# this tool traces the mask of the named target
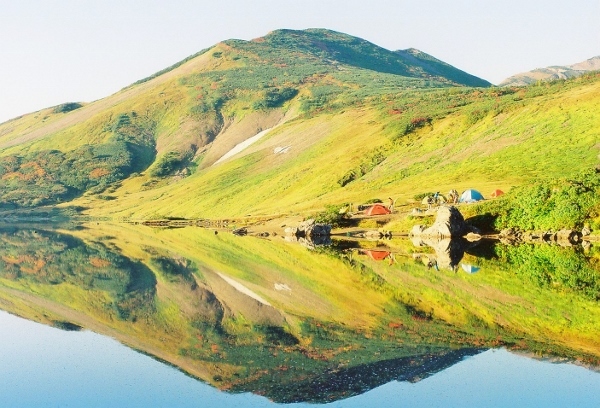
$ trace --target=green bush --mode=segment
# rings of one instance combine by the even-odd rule
[[[83,105],[80,103],[72,102],[68,102],[70,103],[65,103],[57,106],[53,109],[53,113],[65,113],[81,108]]]
[[[571,179],[557,179],[526,185],[511,189],[508,193],[495,200],[478,205],[475,209],[477,214],[490,214],[495,216],[495,229],[514,228],[525,230],[557,230],[565,228],[581,228],[587,221],[595,216],[600,207],[600,172],[595,168],[582,173]]]
[[[349,206],[349,204],[345,204],[335,205],[326,205],[325,210],[317,214],[314,218],[317,223],[325,224],[329,224],[333,227],[339,227],[344,219],[344,214],[341,210]]]
[[[281,89],[278,88],[266,90],[264,94],[262,100],[258,101],[254,104],[254,109],[274,108],[282,105],[287,101],[295,97],[298,93],[298,89],[290,88],[286,87]]]

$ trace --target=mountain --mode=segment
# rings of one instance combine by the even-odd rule
[[[317,211],[330,204],[389,197],[409,200],[418,193],[475,187],[484,190],[509,187],[545,177],[568,176],[597,163],[597,134],[600,79],[592,74],[544,88],[515,89],[486,87],[487,83],[417,50],[389,51],[364,40],[334,31],[312,29],[303,31],[279,30],[251,41],[231,40],[221,42],[103,99],[89,103],[69,103],[53,107],[0,124],[0,209],[8,210],[57,205],[90,215],[144,219],[170,217],[215,218]],[[561,160],[548,160],[559,152]]]
[[[552,66],[544,68],[540,68],[530,71],[511,76],[500,83],[499,86],[524,86],[536,83],[539,81],[549,81],[561,79],[566,79],[580,76],[588,72],[600,70],[600,56],[596,56],[585,61],[567,66]]]

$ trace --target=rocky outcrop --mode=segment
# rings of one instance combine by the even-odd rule
[[[440,206],[437,211],[437,216],[434,223],[431,227],[427,228],[420,226],[415,226],[411,231],[411,235],[416,236],[439,238],[463,237],[469,233],[480,233],[477,230],[465,222],[464,218],[458,209],[453,206]]]
[[[329,237],[332,229],[331,225],[316,223],[314,219],[309,219],[302,222],[296,227],[287,227],[285,230],[285,235],[289,237],[294,237],[299,240],[302,239],[306,240],[312,244],[317,245],[328,242],[330,242]]]

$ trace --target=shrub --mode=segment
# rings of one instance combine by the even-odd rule
[[[53,113],[65,113],[81,108],[83,105],[80,103],[72,102],[68,102],[70,103],[65,103],[57,106],[53,109]]]
[[[565,228],[581,228],[589,219],[593,218],[600,207],[600,171],[593,169],[584,172],[571,179],[557,179],[526,185],[513,189],[498,199],[478,205],[475,209],[477,214],[489,214],[494,221],[496,230],[507,228],[518,228],[524,230],[557,230]]]
[[[314,218],[317,223],[328,224],[333,227],[337,227],[341,225],[344,218],[344,215],[341,210],[350,204],[344,203],[346,204],[334,205],[326,205],[325,210],[317,214]]]
[[[297,95],[298,91],[297,89],[288,87],[280,89],[278,88],[266,90],[262,99],[254,104],[254,109],[271,108],[278,107],[282,105],[287,101],[293,98]]]

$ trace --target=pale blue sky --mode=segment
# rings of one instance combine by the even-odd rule
[[[498,0],[494,1],[478,0],[255,0],[251,1],[231,0],[207,1],[177,0],[0,0],[0,122],[22,114],[69,101],[90,101],[104,97],[185,57],[225,39],[235,38],[247,40],[261,36],[277,28],[328,28],[360,37],[389,49],[417,48],[470,73],[496,83],[513,74],[540,67],[577,63],[600,54],[600,0]]]

